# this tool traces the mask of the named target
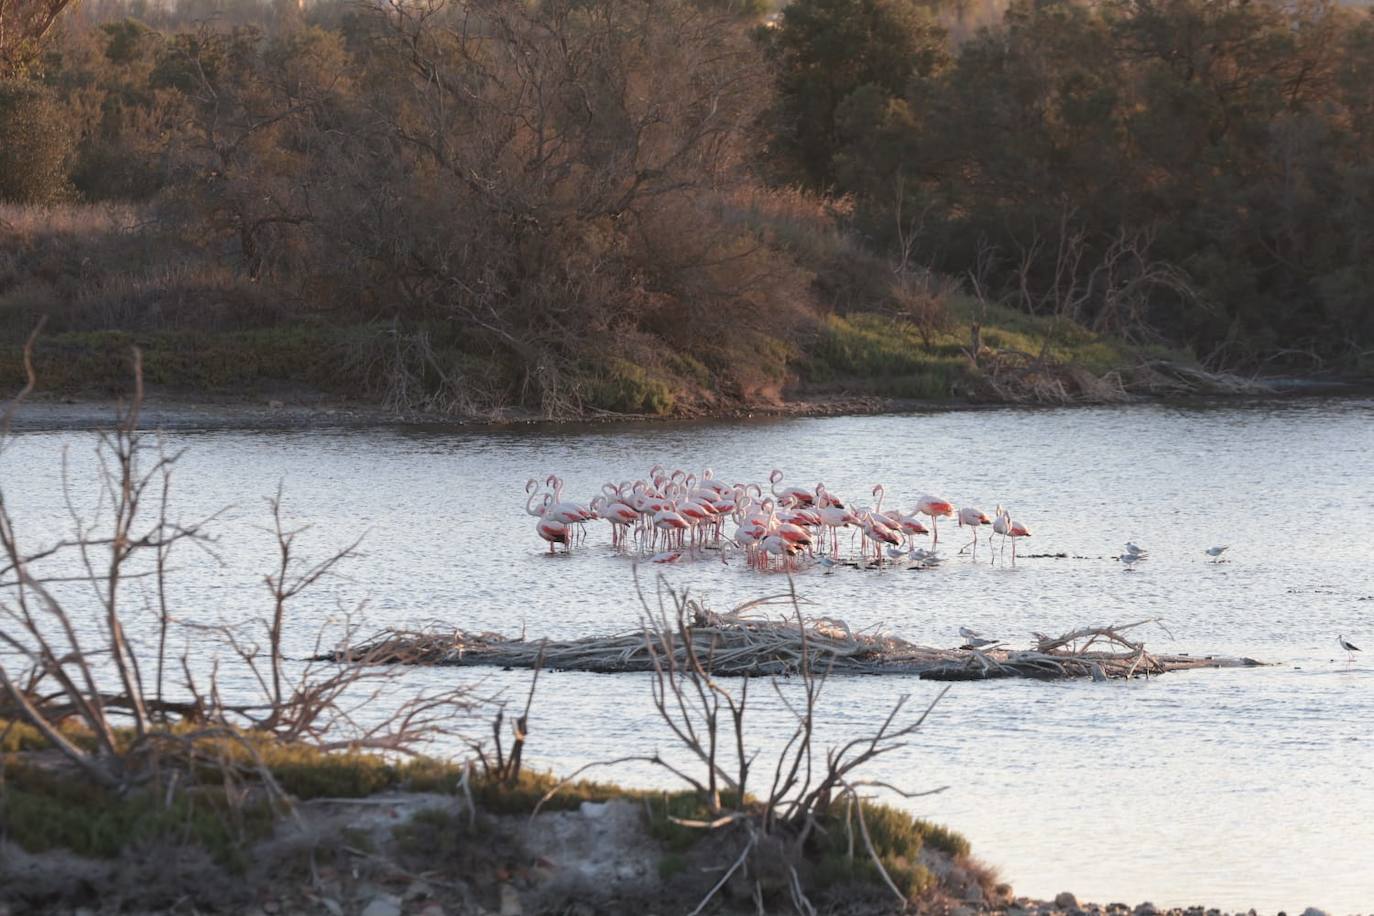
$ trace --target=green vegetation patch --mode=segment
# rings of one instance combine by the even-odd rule
[[[895,397],[934,399],[950,397],[959,383],[972,383],[973,369],[963,349],[965,343],[944,332],[933,335],[930,348],[926,346],[919,329],[910,322],[877,313],[854,313],[846,316],[830,315],[822,322],[816,339],[799,366],[803,379],[817,384],[861,379],[873,392]]]
[[[884,871],[910,900],[932,888],[937,878],[920,862],[921,852],[926,845],[955,857],[968,856],[970,849],[967,840],[947,828],[924,821],[891,806],[864,801],[862,805],[863,823]],[[851,883],[873,884],[881,882],[882,878],[865,845],[857,810],[844,802],[835,802],[824,825],[826,831],[815,834],[817,862],[813,874],[822,887]]]
[[[672,412],[676,402],[673,383],[653,374],[648,369],[623,359],[611,358],[584,378],[582,387],[584,404],[588,407],[619,413],[661,416]]]
[[[156,784],[120,795],[67,772],[46,770],[12,761],[5,762],[0,799],[0,827],[6,837],[34,854],[60,847],[88,857],[114,858],[127,849],[160,844],[199,845],[218,862],[239,871],[246,865],[243,851],[248,843],[270,836],[275,815],[265,801],[232,799],[223,787],[205,786],[169,793]]]

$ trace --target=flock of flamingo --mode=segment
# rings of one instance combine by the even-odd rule
[[[585,539],[585,525],[597,521],[609,522],[612,544],[619,551],[633,550],[656,563],[675,563],[713,549],[739,548],[754,569],[795,569],[804,562],[832,568],[840,559],[841,539],[848,534],[852,550],[857,540],[859,559],[882,565],[885,559],[925,566],[938,565],[939,518],[953,518],[958,527],[970,529],[971,538],[960,550],[976,554],[980,530],[987,525],[1000,538],[1003,553],[1009,540],[1014,564],[1018,539],[1032,536],[1030,529],[999,505],[992,516],[973,506],[960,507],[938,496],[920,495],[911,511],[883,507],[885,488],[880,484],[872,487],[873,505],[855,506],[818,483],[814,489],[783,485],[783,472],[773,469],[767,493],[758,483],[727,483],[714,477],[709,467],[701,475],[655,466],[646,478],[602,485],[601,492],[585,504],[564,500],[562,479],[555,475],[527,481],[526,513],[537,518],[535,529],[553,554],[559,544],[567,551]],[[918,547],[915,538],[930,535],[930,548]]]

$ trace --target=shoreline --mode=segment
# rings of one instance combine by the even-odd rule
[[[303,430],[387,428],[416,428],[498,430],[538,427],[554,428],[619,424],[681,424],[760,420],[1018,409],[1032,410],[1114,406],[1176,405],[1201,407],[1297,401],[1315,398],[1374,397],[1374,379],[1343,381],[1293,378],[1265,380],[1270,389],[1262,393],[1201,391],[1135,396],[1126,401],[1055,403],[967,400],[926,400],[865,396],[798,397],[777,403],[732,406],[717,410],[681,415],[624,414],[601,411],[552,420],[528,409],[510,409],[489,416],[462,416],[391,409],[375,403],[331,398],[313,393],[302,396],[227,396],[149,391],[140,412],[139,428],[185,431],[208,430]],[[107,428],[124,401],[109,397],[73,397],[36,393],[26,400],[11,422],[14,431],[79,431]]]

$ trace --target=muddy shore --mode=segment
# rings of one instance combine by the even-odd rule
[[[162,391],[149,387],[138,424],[145,429],[188,430],[242,429],[281,430],[398,427],[469,428],[477,429],[553,425],[588,425],[627,422],[700,422],[797,417],[815,417],[1067,406],[950,400],[934,401],[839,395],[788,399],[783,402],[724,408],[701,416],[659,416],[601,413],[554,421],[528,410],[512,409],[483,416],[473,417],[395,410],[373,403],[331,399],[316,394],[297,391],[280,395],[235,397]],[[108,427],[123,403],[116,398],[70,398],[35,393],[13,417],[14,430],[82,430]],[[1310,397],[1368,396],[1374,393],[1374,380],[1364,383],[1318,380],[1272,379],[1270,390],[1263,395],[1202,393],[1136,398],[1126,403],[1230,404]]]

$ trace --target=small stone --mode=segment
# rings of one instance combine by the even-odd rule
[[[420,910],[418,916],[447,916],[442,905],[436,902],[432,902],[427,904],[424,908]]]
[[[1302,916],[1327,916],[1326,912],[1314,907],[1308,907],[1303,911]]]
[[[583,801],[580,806],[580,812],[584,817],[593,818],[598,818],[605,814],[608,807],[608,803],[599,803],[588,801]]]
[[[406,902],[412,901],[433,896],[432,888],[424,881],[416,880],[409,885],[403,895],[402,899]]]
[[[379,895],[371,900],[361,911],[360,916],[401,916],[402,911],[401,902],[395,897],[391,895]]]
[[[1074,910],[1078,909],[1078,903],[1075,895],[1066,891],[1058,894],[1054,899],[1054,904],[1056,908],[1063,910]]]
[[[950,912],[949,916],[975,916],[976,912],[973,908],[965,905],[957,906]]]
[[[1135,907],[1134,912],[1135,916],[1155,916],[1157,911],[1153,903],[1147,901],[1140,904]]]
[[[500,889],[500,907],[499,916],[523,916],[523,909],[518,894],[513,886],[509,884],[503,884]],[[364,916],[369,916],[365,912]]]
[[[269,900],[262,905],[263,911],[270,916],[279,912],[280,910],[280,905],[278,902]]]
[[[342,905],[335,899],[328,897],[317,898],[319,904],[333,916],[343,916],[344,911]]]

